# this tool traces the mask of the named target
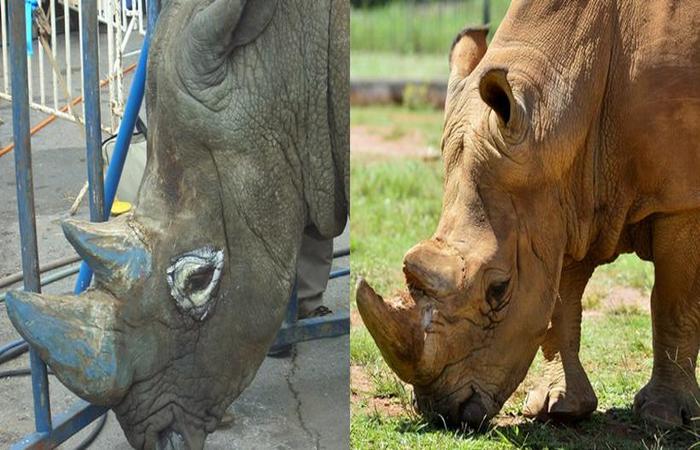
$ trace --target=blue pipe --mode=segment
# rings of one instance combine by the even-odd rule
[[[22,340],[16,340],[2,347],[0,347],[0,356],[10,350],[15,348],[24,343],[24,341]]]
[[[144,40],[136,70],[126,105],[124,115],[120,124],[113,154],[108,168],[104,186],[104,218],[109,217],[130,144],[133,132],[141,107],[144,95],[151,30],[150,29]],[[81,265],[80,270],[74,291],[77,294],[85,290],[90,284],[92,277],[92,271],[84,261]]]
[[[329,278],[329,279],[333,279],[349,275],[350,273],[350,269],[348,268],[343,268],[337,270],[330,273]]]
[[[39,270],[31,154],[28,80],[26,35],[26,2],[20,1],[9,1],[10,28],[10,47],[13,125],[13,136],[15,144],[15,168],[22,262],[22,268],[24,276],[24,290],[32,292],[40,292]],[[46,366],[35,351],[31,349],[30,356],[36,431],[40,433],[48,433],[52,430],[47,371]]]

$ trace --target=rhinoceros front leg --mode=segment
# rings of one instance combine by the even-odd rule
[[[581,298],[586,285],[594,269],[593,265],[577,265],[562,271],[559,292],[561,297],[557,301],[548,331],[542,346],[545,362],[545,375],[538,387],[528,393],[523,412],[525,416],[564,421],[576,420],[587,416],[597,408],[597,398],[579,359],[581,315],[582,311]]]
[[[634,411],[644,419],[665,427],[674,427],[693,424],[700,429],[700,392],[695,373],[700,343],[700,246],[697,240],[697,234],[700,229],[700,212],[659,218],[653,223],[653,254],[656,278],[651,298],[654,360],[651,381],[635,396]]]

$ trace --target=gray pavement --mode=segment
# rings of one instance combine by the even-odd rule
[[[346,336],[298,344],[291,359],[266,359],[252,384],[231,407],[235,420],[231,427],[212,434],[207,441],[207,449],[347,449],[349,444],[349,340]],[[59,120],[37,134],[32,140],[37,229],[40,261],[44,263],[75,253],[62,235],[60,224],[86,178],[84,141],[77,125]],[[0,277],[18,271],[21,265],[13,153],[0,157]],[[0,449],[8,448],[11,443],[34,430],[31,385],[29,377],[0,380]],[[114,416],[111,412],[106,426],[91,449],[129,449],[128,445]],[[335,311],[348,308],[349,278],[330,281],[325,303]],[[50,384],[53,414],[62,412],[75,401],[75,397],[52,376]],[[12,123],[10,103],[0,100],[0,148],[12,140]],[[4,304],[0,302],[0,346],[19,337],[7,317]],[[74,276],[45,288],[44,292],[57,293],[72,291]],[[0,371],[29,366],[26,355],[0,367]],[[89,431],[89,427],[59,448],[72,449]],[[350,244],[348,230],[336,242],[336,248],[346,248]],[[32,125],[45,117],[43,113],[32,112],[31,119]],[[349,267],[348,257],[336,260],[337,267]],[[77,216],[87,218],[87,208],[84,204]]]

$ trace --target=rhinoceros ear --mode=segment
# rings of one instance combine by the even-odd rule
[[[276,11],[278,0],[215,0],[194,15],[185,33],[182,34],[182,50],[177,52],[182,61],[176,67],[186,88],[201,101],[207,101],[201,97],[197,94],[219,85],[225,79],[226,73],[224,69],[227,59],[235,48],[243,46],[255,40],[269,25]]]
[[[456,77],[461,79],[469,75],[482,59],[487,49],[487,43],[486,38],[489,31],[488,26],[467,27],[459,33],[453,42],[450,52],[449,58],[450,66],[450,78]]]
[[[507,79],[507,72],[503,69],[492,69],[484,73],[480,81],[479,88],[480,95],[483,101],[497,114],[503,125],[508,125],[511,119],[512,113],[516,107],[512,89]]]
[[[480,80],[479,87],[480,95],[482,99],[493,111],[497,118],[497,126],[505,140],[509,142],[519,142],[524,135],[526,129],[524,121],[525,115],[525,109],[515,96],[512,87],[507,77],[508,71],[502,68],[493,68],[484,72]]]
[[[190,27],[190,37],[196,41],[196,50],[210,55],[200,55],[210,60],[209,57],[222,58],[226,56],[235,48],[248,44],[256,38],[264,31],[271,21],[277,8],[278,0],[216,0],[195,15]]]

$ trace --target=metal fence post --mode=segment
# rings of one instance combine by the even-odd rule
[[[103,161],[101,151],[101,145],[102,139],[101,126],[99,62],[97,1],[81,1],[82,38],[83,54],[82,52],[84,101],[87,156],[87,169],[89,189],[89,205],[91,221],[97,222],[105,221],[104,206]]]
[[[490,15],[491,17],[490,10],[490,0],[484,0],[483,7],[483,24],[486,25],[490,23]]]
[[[144,39],[136,70],[127,100],[124,115],[121,120],[112,156],[104,182],[103,214],[105,221],[109,216],[128,151],[136,122],[142,105],[145,90],[148,56],[151,36],[157,20],[158,8],[158,3],[154,2],[154,6],[149,5],[149,28]],[[82,262],[74,291],[77,295],[90,285],[93,274],[87,263]]]
[[[40,292],[39,270],[31,156],[29,105],[25,11],[26,5],[24,0],[13,0],[9,2],[10,23],[11,29],[10,44],[13,126],[13,136],[15,144],[15,163],[17,196],[21,242],[22,265],[24,277],[24,290],[34,292]],[[49,433],[52,429],[46,365],[41,360],[34,350],[30,348],[30,357],[36,429],[38,433]]]

